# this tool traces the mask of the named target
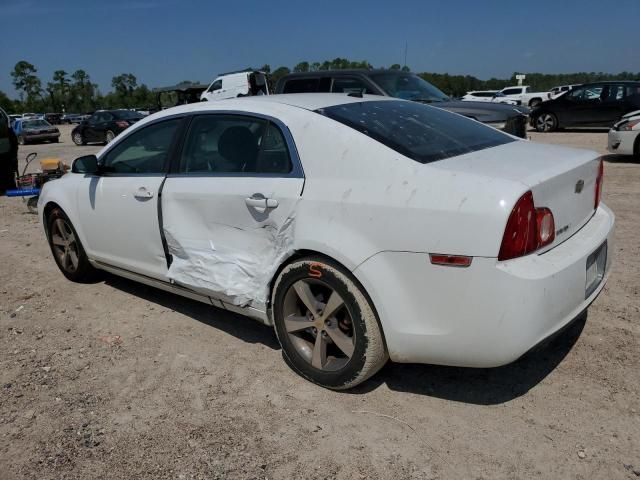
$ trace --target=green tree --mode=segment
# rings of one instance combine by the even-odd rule
[[[271,75],[271,80],[273,83],[275,85],[279,79],[290,73],[290,69],[288,67],[282,66],[276,69]]]
[[[271,68],[269,64],[264,64],[263,66],[258,69],[259,70],[268,74],[271,72]]]
[[[18,111],[16,103],[18,102],[11,100],[4,92],[0,91],[0,106],[7,114],[17,113]]]
[[[113,76],[111,84],[115,91],[117,105],[113,106],[128,108],[134,107],[134,101],[133,94],[137,86],[137,79],[132,73],[125,73],[114,77]]]
[[[13,84],[20,96],[20,100],[25,102],[27,108],[34,108],[41,97],[42,88],[40,79],[36,76],[37,70],[35,66],[24,60],[18,62],[11,73],[13,80]]]
[[[68,103],[66,111],[69,112],[74,112],[83,113],[95,110],[97,103],[97,86],[91,82],[90,77],[85,70],[79,69],[74,72],[71,76],[73,82],[70,86],[70,90]]]
[[[401,65],[396,63],[396,64],[391,65],[389,68],[389,69],[394,70],[401,70]]]
[[[309,72],[310,68],[309,62],[305,61],[298,63],[293,69],[294,72]]]

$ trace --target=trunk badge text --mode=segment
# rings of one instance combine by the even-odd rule
[[[575,188],[575,192],[576,194],[580,194],[582,191],[584,187],[584,180],[581,179],[576,183]]]

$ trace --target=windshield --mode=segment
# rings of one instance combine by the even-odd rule
[[[449,97],[442,92],[437,88],[416,75],[411,73],[403,74],[381,72],[370,74],[371,79],[375,82],[390,96],[407,100],[411,100],[429,102],[435,102],[448,101]]]
[[[51,125],[47,122],[42,120],[32,120],[28,121],[24,121],[23,124],[23,128],[28,129],[39,128],[48,127]]]
[[[143,118],[144,116],[138,112],[125,110],[120,110],[122,111],[117,111],[113,112],[116,117],[120,119],[129,120],[134,120]]]
[[[513,138],[497,130],[459,115],[437,108],[412,102],[393,100],[351,103],[324,108],[315,111],[350,127],[379,142],[401,154],[421,163],[427,163],[512,142]]]

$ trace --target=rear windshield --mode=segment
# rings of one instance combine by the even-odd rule
[[[111,112],[115,115],[116,118],[127,120],[132,120],[139,119],[143,118],[143,115],[135,111],[123,110],[117,110],[119,111],[115,111]]]
[[[36,128],[49,127],[50,125],[49,123],[43,120],[30,120],[28,121],[23,121],[23,128],[28,129]]]
[[[350,127],[389,147],[397,152],[423,164],[516,141],[506,134],[477,122],[441,109],[413,102],[403,101],[371,101],[346,104],[323,108],[316,111],[321,114]]]

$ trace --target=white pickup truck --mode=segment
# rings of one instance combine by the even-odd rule
[[[504,100],[515,100],[520,105],[534,107],[547,100],[551,97],[549,92],[533,92],[530,86],[510,86],[502,89],[499,93],[503,95],[493,101],[504,103],[509,103]]]

